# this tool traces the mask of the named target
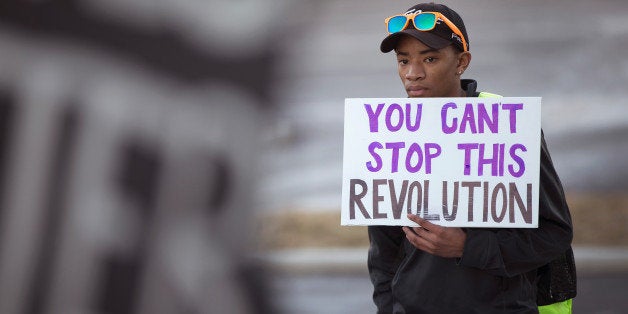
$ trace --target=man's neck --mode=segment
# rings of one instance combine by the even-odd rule
[[[475,80],[469,79],[462,79],[460,82],[460,86],[463,91],[464,91],[464,96],[462,97],[475,97],[476,95],[477,83]]]

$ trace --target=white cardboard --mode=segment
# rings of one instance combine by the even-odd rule
[[[417,225],[405,217],[408,211],[442,226],[473,227],[536,228],[538,224],[538,205],[541,123],[541,97],[505,97],[501,98],[349,98],[345,100],[345,118],[341,220],[341,225]],[[485,164],[480,168],[480,150],[483,145]],[[457,183],[457,207],[453,205]],[[443,204],[443,192],[447,190],[447,201]],[[420,124],[415,124],[420,110]],[[393,163],[396,151],[398,163]],[[493,109],[497,115],[497,119],[493,119]],[[498,127],[494,132],[489,126]],[[467,154],[469,163],[464,162]]]

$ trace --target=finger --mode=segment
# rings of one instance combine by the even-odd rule
[[[434,224],[427,220],[421,218],[415,215],[415,220],[412,220],[422,226],[424,229],[431,230],[438,228],[439,226]]]
[[[422,219],[418,216],[414,214],[407,214],[407,218],[412,221],[420,225],[419,220]]]
[[[431,253],[432,246],[430,242],[429,241],[413,231],[412,229],[407,227],[403,227],[403,231],[404,231],[407,239],[412,245],[418,249]]]
[[[422,227],[417,228],[413,228],[413,230],[416,234],[418,236],[431,244],[432,243],[438,240],[436,235],[428,229],[427,229],[422,226]]]
[[[419,227],[404,227],[402,228],[405,233],[407,238],[413,238],[411,239],[418,238],[422,238],[427,241],[427,232],[423,229]]]
[[[423,238],[411,228],[407,227],[403,227],[403,231],[406,235],[406,239],[415,247],[419,249],[424,250],[428,243],[428,241],[427,240]]]
[[[402,229],[405,234],[407,239],[412,243],[416,242],[415,238],[419,238],[419,237],[413,229],[414,228],[406,227],[404,226]]]
[[[429,246],[431,247],[435,239],[433,238],[435,237],[432,233],[425,229],[420,227],[403,227],[406,234],[406,236],[409,240],[413,239],[424,244],[424,246]]]
[[[429,234],[430,228],[438,227],[439,226],[433,224],[426,220],[421,218],[417,215],[413,214],[408,214],[407,217],[412,221],[420,225],[418,226],[420,227],[412,227],[412,230],[418,235],[427,240],[432,241],[434,240],[434,236]],[[431,226],[427,229],[426,226]]]
[[[412,227],[403,226],[402,229],[406,235],[417,235],[417,233],[416,233],[418,228]]]

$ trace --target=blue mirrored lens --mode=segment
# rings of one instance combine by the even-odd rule
[[[402,30],[406,23],[407,19],[405,16],[396,16],[392,18],[391,18],[388,23],[388,32],[393,33],[398,32]]]
[[[435,26],[436,18],[435,14],[431,13],[424,13],[417,15],[414,19],[414,23],[415,27],[419,30],[430,30]]]

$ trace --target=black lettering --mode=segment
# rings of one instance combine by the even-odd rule
[[[532,224],[532,184],[527,184],[526,206],[525,207],[515,183],[509,183],[509,213],[510,222],[513,223],[514,221],[514,203],[516,202],[520,210],[524,220],[528,224]]]
[[[449,213],[448,204],[448,186],[447,181],[443,181],[442,204],[443,216],[446,221],[450,221],[455,220],[457,215],[458,203],[459,185],[458,181],[454,182],[454,187],[452,209],[452,214]]]
[[[474,213],[474,189],[475,187],[479,187],[481,186],[481,182],[477,181],[469,182],[461,182],[461,186],[464,187],[468,188],[469,191],[468,196],[468,221],[471,222],[474,220],[473,211]],[[485,203],[486,205],[486,200]]]
[[[384,197],[379,195],[379,185],[385,185],[388,181],[384,179],[376,179],[378,180],[373,180],[373,219],[383,219],[387,218],[387,214],[385,213],[380,213],[379,210],[379,202],[383,201]]]
[[[428,213],[429,205],[429,180],[425,180],[424,182],[423,205],[423,219],[436,221],[440,220],[440,215],[438,214],[430,214]]]
[[[400,193],[399,198],[396,197],[395,187],[394,184],[394,180],[388,180],[390,193],[392,210],[394,219],[400,219],[403,205],[405,201],[408,184],[408,180],[403,180],[403,181]]]
[[[350,219],[355,219],[355,205],[357,205],[359,209],[363,216],[367,219],[371,218],[366,210],[364,205],[361,200],[367,193],[368,189],[365,181],[358,179],[350,179],[350,192],[349,201],[350,215]],[[355,186],[359,184],[362,188],[362,192],[356,195],[356,191]]]
[[[500,222],[504,219],[506,212],[507,207],[507,202],[506,189],[504,183],[497,184],[493,190],[491,200],[491,209],[492,217],[495,222]],[[497,215],[497,198],[501,190],[502,202],[501,214]]]
[[[419,212],[422,205],[423,191],[423,190],[420,183],[416,181],[415,181],[410,184],[408,193],[407,208],[407,213],[410,214],[412,213],[411,209],[412,203],[412,197],[414,189],[418,190],[417,191],[417,204],[416,202],[417,207],[416,214],[419,215]],[[423,182],[427,182],[427,179],[426,181]]]

